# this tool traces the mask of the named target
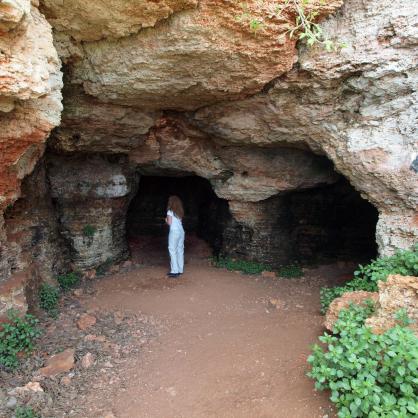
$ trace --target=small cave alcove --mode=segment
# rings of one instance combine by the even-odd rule
[[[168,228],[165,221],[168,199],[170,195],[178,195],[183,202],[185,213],[183,224],[186,234],[186,261],[189,255],[206,257],[213,254],[218,255],[223,247],[223,232],[231,219],[227,201],[216,196],[209,181],[197,176],[172,177],[154,176],[141,176],[138,191],[132,200],[128,210],[126,226],[127,236],[133,257],[138,254],[143,262],[151,262],[151,256],[154,262],[161,263],[163,258],[166,258]],[[202,246],[203,241],[207,244]]]
[[[350,260],[362,262],[369,260],[377,255],[376,226],[378,219],[378,211],[371,203],[361,197],[360,193],[352,187],[345,178],[341,177],[339,181],[335,184],[297,192],[290,193],[284,196],[284,204],[288,209],[288,222],[290,226],[294,254],[298,259],[319,262],[333,260]]]
[[[377,246],[375,238],[378,215],[376,208],[359,194],[345,178],[341,177],[336,183],[308,189],[285,192],[260,202],[257,209],[262,215],[252,227],[231,224],[224,234],[224,242],[223,251],[231,256],[245,258],[263,262],[275,267],[293,262],[307,264],[326,263],[340,261],[366,262],[377,255]]]

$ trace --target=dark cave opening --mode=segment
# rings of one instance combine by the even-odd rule
[[[341,178],[338,182],[329,186],[288,193],[284,197],[285,204],[288,208],[287,216],[290,227],[295,256],[301,259],[311,260],[348,259],[369,260],[377,255],[377,246],[375,238],[378,212],[374,206],[362,197],[350,184],[345,178]]]
[[[206,241],[209,245],[214,255],[220,254],[223,246],[223,233],[231,219],[228,207],[228,202],[216,196],[209,181],[197,176],[176,177],[142,176],[140,180],[138,192],[131,202],[127,216],[127,236],[129,241],[142,237],[165,237],[169,231],[165,221],[167,203],[170,195],[176,195],[180,197],[184,205],[185,213],[183,224],[186,234],[186,244],[189,236],[195,236]]]
[[[172,194],[176,194],[182,199],[185,209],[184,225],[187,237],[191,235],[199,237],[208,243],[213,255],[229,256],[262,262],[275,267],[294,262],[305,263],[320,263],[341,260],[366,261],[376,256],[377,250],[375,235],[378,216],[377,210],[367,201],[343,178],[334,184],[310,189],[293,191],[277,195],[256,204],[255,209],[262,214],[256,223],[250,225],[236,221],[231,215],[227,201],[216,196],[209,181],[196,176],[175,177],[143,176],[140,181],[138,192],[131,202],[128,212],[126,228],[129,241],[143,236],[160,238],[160,250],[165,250],[165,240],[168,230],[164,222],[168,197]]]

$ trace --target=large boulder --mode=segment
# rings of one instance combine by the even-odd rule
[[[332,301],[328,309],[325,317],[324,324],[325,328],[332,332],[334,325],[338,318],[339,314],[341,310],[346,309],[352,304],[357,305],[365,305],[367,301],[376,302],[379,296],[377,292],[355,291],[350,292],[345,292],[342,296],[337,298]]]
[[[380,281],[378,285],[379,289],[379,294],[376,312],[374,315],[366,320],[366,324],[372,328],[374,332],[379,334],[394,326],[398,322],[397,315],[401,310],[405,312],[411,321],[410,327],[418,337],[418,277],[395,275],[390,275],[386,282]]]

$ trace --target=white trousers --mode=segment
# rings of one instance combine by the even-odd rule
[[[185,233],[183,229],[170,229],[168,240],[168,246],[170,257],[171,273],[183,273],[184,263],[184,245]]]

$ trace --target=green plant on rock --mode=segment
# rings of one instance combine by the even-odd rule
[[[307,46],[319,45],[329,52],[338,50],[347,46],[343,43],[337,43],[326,37],[321,26],[316,22],[319,16],[319,12],[317,7],[315,7],[315,2],[310,0],[285,0],[283,4],[274,7],[273,14],[276,18],[287,16],[295,16],[293,21],[290,20],[288,32],[290,38],[297,36],[297,39],[306,41]],[[319,5],[325,5],[327,1],[321,0]]]
[[[32,408],[28,407],[17,406],[14,414],[16,418],[41,418],[41,416],[35,412]]]
[[[308,48],[317,45],[323,47],[327,52],[336,51],[346,47],[344,43],[340,42],[336,42],[328,38],[323,31],[322,27],[317,23],[320,13],[320,7],[326,4],[326,0],[315,1],[313,0],[286,0],[277,4],[273,4],[260,0],[259,7],[266,6],[266,14],[265,18],[254,18],[247,3],[239,3],[243,11],[236,19],[241,22],[247,22],[251,31],[255,33],[267,25],[269,21],[274,20],[279,21],[286,20],[288,27],[287,33],[291,39],[296,37],[298,40],[305,41]]]
[[[359,267],[354,273],[354,279],[348,282],[344,286],[330,287],[323,287],[320,292],[321,308],[321,312],[325,313],[332,301],[346,292],[362,290],[364,291],[375,292],[378,290],[378,281],[385,281],[390,274],[397,274],[414,276],[418,275],[418,243],[410,250],[400,250],[393,255],[379,258],[366,265],[359,265]]]
[[[267,265],[253,261],[246,260],[240,259],[236,259],[228,257],[219,257],[212,260],[212,264],[216,267],[221,268],[225,268],[231,271],[239,271],[245,274],[259,274],[264,271],[271,269]]]
[[[404,418],[418,416],[418,339],[410,329],[398,325],[379,335],[373,334],[370,328],[364,325],[365,319],[373,312],[370,303],[368,307],[352,305],[347,309],[340,312],[339,317],[334,326],[334,334],[325,334],[319,339],[323,346],[315,345],[312,354],[307,358],[312,370],[307,375],[316,381],[315,385],[318,390],[331,390],[331,401],[335,403],[338,409],[338,417],[345,418],[370,417],[368,418],[395,417]]]
[[[34,350],[34,340],[42,334],[37,326],[39,321],[31,315],[27,314],[22,319],[15,310],[8,310],[8,318],[9,322],[1,324],[0,337],[0,365],[12,369],[16,368],[19,363],[19,355],[29,355]]]
[[[39,292],[39,306],[48,313],[48,315],[54,318],[58,317],[58,304],[60,296],[60,291],[58,287],[51,285],[47,283],[43,283],[40,287]]]
[[[283,266],[278,270],[277,274],[279,277],[292,278],[298,278],[303,276],[303,272],[302,267],[296,264],[289,264],[291,265]]]
[[[64,291],[66,291],[77,285],[80,281],[80,275],[76,272],[69,272],[71,273],[64,274],[57,277],[57,280],[59,284],[61,289]]]
[[[262,29],[265,25],[263,20],[256,18],[252,15],[248,5],[247,3],[240,3],[240,7],[242,8],[242,13],[239,15],[235,17],[237,21],[246,23],[251,31],[256,35],[258,31]]]
[[[84,236],[89,237],[93,237],[96,231],[96,228],[93,226],[89,224],[84,226],[83,231]]]

